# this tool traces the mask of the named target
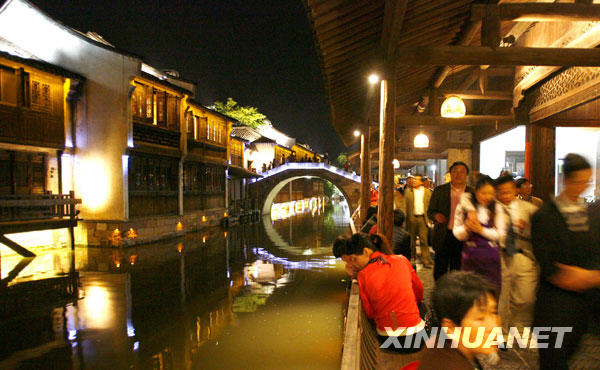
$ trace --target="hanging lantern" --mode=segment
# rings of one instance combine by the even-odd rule
[[[393,167],[394,169],[398,169],[400,166],[400,164],[398,160],[397,159],[393,159]]]
[[[454,96],[446,98],[441,107],[441,116],[445,118],[459,118],[465,116],[466,112],[466,108],[464,102],[461,98]]]
[[[417,135],[416,135],[414,139],[414,147],[417,148],[428,148],[429,146],[429,139],[426,134],[421,133]]]

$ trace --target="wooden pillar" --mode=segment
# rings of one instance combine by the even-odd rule
[[[370,127],[365,127],[366,132],[361,134],[360,175],[361,176],[360,197],[360,224],[365,221],[367,210],[370,204],[370,186],[371,182],[370,173],[370,158],[369,154],[370,142]]]
[[[526,157],[526,167],[529,172],[529,179],[533,186],[533,195],[541,198],[547,201],[551,195],[554,195],[555,187],[555,128],[542,126],[533,124],[528,124],[526,132],[526,150],[529,154]]]
[[[378,210],[378,232],[386,237],[391,244],[392,239],[393,219],[393,203],[394,181],[393,159],[395,151],[395,109],[396,91],[394,73],[386,73],[386,79],[381,80],[380,101],[380,122],[379,145],[379,187]]]
[[[62,157],[63,151],[58,149],[57,154],[57,173],[58,185],[58,189],[57,193],[59,194],[63,194],[63,188],[62,167]]]

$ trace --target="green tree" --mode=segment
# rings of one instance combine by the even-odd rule
[[[334,163],[335,166],[339,168],[343,168],[348,159],[347,158],[347,153],[343,152],[339,154]]]
[[[218,101],[214,102],[213,107],[217,112],[224,114],[237,120],[243,125],[248,126],[252,128],[256,128],[265,124],[266,116],[259,112],[258,108],[247,106],[241,106],[229,96],[226,103]]]

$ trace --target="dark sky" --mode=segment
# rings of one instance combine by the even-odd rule
[[[321,73],[306,12],[301,0],[188,0],[184,1],[128,0],[32,0],[38,7],[65,24],[83,32],[94,31],[116,46],[144,57],[146,62],[160,69],[174,69],[180,71],[182,77],[198,83],[197,99],[208,106],[216,100],[225,101],[229,96],[243,105],[255,106],[272,121],[275,127],[320,151],[333,154],[344,150],[343,144],[332,127]]]

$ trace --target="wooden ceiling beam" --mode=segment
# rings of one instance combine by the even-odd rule
[[[514,117],[511,115],[469,115],[459,118],[445,118],[437,116],[427,115],[405,115],[401,114],[396,116],[396,122],[405,126],[415,125],[419,126],[422,125],[445,126],[468,126],[485,124],[506,123],[510,123],[514,122]]]
[[[479,22],[470,22],[462,33],[456,45],[468,45],[472,40],[476,34],[480,27]],[[447,65],[443,65],[435,74],[432,82],[431,87],[437,90],[451,71],[451,67]]]
[[[484,94],[479,91],[473,90],[439,90],[438,92],[441,96],[446,97],[455,96],[467,100],[501,100],[512,101],[513,97],[512,92],[498,91],[486,91]]]
[[[398,39],[404,23],[404,18],[407,8],[408,0],[385,0],[384,20],[381,38],[381,45],[386,59],[393,59],[395,55],[394,52],[397,45]]]
[[[332,0],[322,1],[308,0],[308,5],[312,12],[313,17],[319,16],[319,14],[323,14],[331,11],[346,4],[346,0]]]
[[[358,1],[356,2],[352,2],[347,6],[327,12],[312,19],[316,30],[326,26],[336,28],[343,27],[348,23],[361,17],[377,9],[381,9],[382,7],[380,2],[374,1]]]
[[[471,21],[479,21],[483,19],[486,13],[490,11],[498,13],[500,20],[522,22],[565,21],[600,21],[600,4],[568,3],[506,3],[504,4],[476,4],[472,6],[471,17]]]
[[[590,48],[543,48],[521,47],[501,47],[494,49],[487,47],[453,46],[442,46],[438,47],[427,47],[397,48],[397,65],[437,65],[441,66],[448,65],[501,65],[506,66],[510,65],[533,66],[600,66],[600,49]]]
[[[361,47],[367,44],[374,44],[378,45],[379,38],[380,36],[377,32],[373,32],[356,38],[347,40],[338,44],[333,45],[327,48],[321,48],[321,53],[324,59],[341,55],[346,54],[352,50],[356,48]]]
[[[367,32],[372,29],[377,29],[380,24],[381,23],[379,19],[369,19],[365,22],[362,22],[352,25],[348,31],[347,29],[341,30],[336,30],[339,32],[328,32],[327,35],[318,35],[319,43],[322,47],[327,47],[343,41],[349,38],[355,38],[359,35]]]

